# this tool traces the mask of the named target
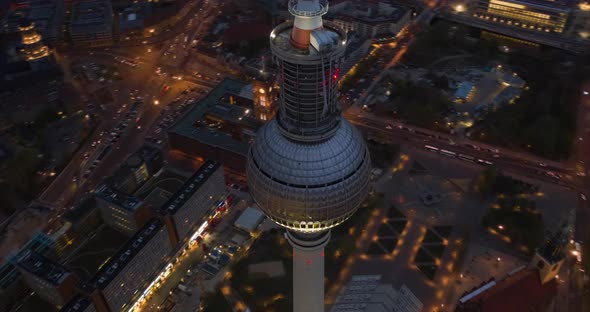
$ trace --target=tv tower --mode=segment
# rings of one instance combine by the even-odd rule
[[[295,20],[280,24],[270,33],[270,44],[274,59],[278,66],[279,106],[278,115],[260,129],[248,153],[247,178],[252,197],[269,218],[286,229],[286,237],[293,248],[293,299],[295,312],[324,312],[324,248],[330,240],[330,229],[340,224],[354,214],[369,192],[370,158],[368,150],[361,135],[348,121],[341,117],[337,102],[338,93],[337,88],[346,42],[345,32],[321,19],[328,10],[327,0],[289,0],[289,10]]]

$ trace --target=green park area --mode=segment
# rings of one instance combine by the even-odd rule
[[[480,39],[481,35],[480,31],[469,27],[442,21],[438,21],[417,36],[410,46],[402,62],[407,65],[444,72],[469,68],[488,68],[501,65],[515,72],[526,82],[526,86],[520,97],[512,105],[505,105],[494,111],[490,111],[479,117],[468,131],[471,138],[488,143],[529,151],[540,156],[558,160],[567,158],[573,152],[576,123],[577,105],[582,98],[581,83],[590,77],[590,59],[583,56],[571,55],[564,51],[545,47],[512,48],[507,52],[502,50],[507,42],[500,42],[490,39]],[[419,112],[424,111],[427,117],[417,123],[429,124],[440,110],[440,104],[435,100],[433,105],[427,104],[422,105],[430,108],[411,108]],[[427,95],[415,87],[412,94]],[[416,113],[411,113],[408,120],[415,123],[412,117]],[[437,77],[434,81],[443,80],[444,77]],[[402,84],[402,90],[408,87]],[[440,64],[446,64],[440,69]]]
[[[519,247],[524,246],[527,252],[532,252],[537,247],[542,244],[544,236],[544,225],[541,212],[536,208],[536,204],[531,195],[538,191],[537,187],[512,178],[507,176],[495,173],[493,169],[487,169],[481,174],[476,187],[483,197],[494,196],[494,202],[482,219],[482,226],[499,235],[508,242]]]
[[[381,115],[388,115],[403,120],[403,121],[417,126],[445,132],[449,131],[445,118],[449,112],[451,103],[448,97],[441,90],[442,87],[437,87],[438,84],[443,82],[437,82],[434,86],[409,80],[388,78],[386,82],[393,91],[390,97],[392,105],[388,105],[385,107],[377,107],[375,112]],[[434,80],[444,80],[444,77],[436,76]]]

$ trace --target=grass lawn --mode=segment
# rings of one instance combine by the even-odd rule
[[[438,266],[434,265],[419,265],[418,267],[426,276],[428,278],[431,280],[433,280],[435,275],[438,268]]]
[[[436,226],[432,229],[442,237],[444,238],[448,238],[450,235],[452,231],[453,227],[451,226]]]
[[[231,312],[233,311],[230,305],[227,301],[219,289],[217,291],[211,294],[203,299],[204,312]]]
[[[83,278],[88,279],[92,278],[100,268],[128,239],[128,237],[121,233],[107,226],[104,226],[97,231],[95,236],[88,241],[69,259],[67,266],[77,273]]]
[[[397,236],[397,232],[392,229],[391,227],[386,224],[382,224],[378,231],[377,235],[380,237],[395,237]]]
[[[230,281],[232,288],[238,291],[240,295],[246,302],[249,307],[254,311],[287,311],[291,309],[292,305],[292,261],[292,251],[291,247],[283,236],[283,231],[272,230],[261,235],[252,246],[248,254],[232,266],[232,276]],[[280,277],[268,277],[263,274],[249,274],[249,265],[268,261],[282,261],[284,265],[285,275]],[[277,297],[282,298],[277,300],[272,299]]]
[[[407,220],[395,220],[391,221],[391,220],[387,223],[399,234],[401,234],[405,228],[407,224]]]
[[[367,254],[370,255],[381,255],[385,254],[385,252],[383,248],[378,242],[372,242],[369,247],[367,251]]]
[[[428,229],[426,233],[424,238],[423,243],[442,243],[442,239],[434,232],[430,229]]]
[[[417,253],[414,259],[415,264],[422,263],[434,262],[434,258],[423,249],[423,247],[421,247]]]
[[[446,246],[441,244],[438,244],[434,245],[430,245],[422,246],[431,253],[431,255],[440,260],[441,259],[443,254],[446,247]]]
[[[380,239],[379,242],[386,250],[388,253],[392,253],[394,250],[397,244],[398,240],[394,238],[389,238],[391,239]]]

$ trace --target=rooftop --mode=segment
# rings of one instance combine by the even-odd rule
[[[118,251],[101,269],[92,280],[91,283],[95,285],[98,289],[103,289],[108,286],[108,285],[139,252],[150,240],[151,238],[155,236],[163,225],[161,221],[157,219],[152,219]]]
[[[95,192],[96,197],[111,203],[130,211],[134,211],[141,206],[142,202],[141,200],[133,196],[126,194],[115,189],[107,185],[103,184],[96,189]]]
[[[79,312],[85,311],[88,306],[92,304],[90,300],[88,298],[81,296],[77,296],[73,298],[60,309],[60,312],[76,312],[81,311]]]
[[[85,1],[75,2],[72,6],[71,26],[75,26],[110,25],[112,22],[112,11],[111,2],[103,0],[87,0]]]
[[[118,186],[122,181],[131,175],[133,175],[136,170],[145,163],[149,163],[150,161],[161,157],[160,149],[154,146],[148,144],[144,144],[140,149],[126,159],[121,165],[111,176],[107,178],[107,183],[115,188],[120,189]]]
[[[181,189],[177,191],[159,211],[161,215],[170,214],[175,214],[191,197],[202,185],[206,183],[209,177],[219,168],[220,164],[212,160],[208,160],[186,181]]]
[[[535,269],[522,269],[499,281],[492,281],[464,296],[460,299],[457,311],[471,311],[488,312],[499,311],[508,312],[529,311],[536,310],[533,308],[541,306],[557,294],[557,280],[553,279],[542,286],[539,271]]]
[[[37,253],[30,250],[25,251],[18,259],[17,266],[26,271],[56,286],[62,283],[71,273],[64,267],[52,261]]]
[[[289,53],[295,56],[305,56],[309,55],[313,56],[320,55],[319,51],[311,43],[308,49],[300,49],[293,46],[290,39],[293,26],[293,22],[286,22],[279,25],[271,32],[271,45],[276,47],[284,52]],[[338,27],[331,26],[330,22],[324,21],[322,31],[315,30],[316,34],[321,34],[321,38],[325,38],[326,41],[331,41],[332,46],[339,46],[342,40],[346,39],[345,34],[338,30]]]
[[[200,126],[198,122],[203,119],[206,113],[220,103],[223,97],[227,95],[238,96],[247,83],[229,78],[226,78],[221,82],[203,98],[192,106],[190,110],[171,128],[170,132],[194,139],[208,145],[218,147],[225,150],[246,156],[249,146],[248,142],[243,142],[235,139],[230,135],[224,133],[216,129]]]
[[[234,225],[238,228],[242,229],[248,232],[255,230],[257,226],[261,223],[265,216],[261,210],[252,207],[248,207],[239,217],[235,222]]]
[[[376,25],[384,23],[396,23],[408,12],[408,8],[392,3],[384,3],[379,10],[372,11],[367,7],[366,3],[363,3],[349,0],[350,3],[347,10],[343,12],[338,11],[330,13],[328,13],[328,19],[336,18],[342,20],[356,20],[369,25]]]

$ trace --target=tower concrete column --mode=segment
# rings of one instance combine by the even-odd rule
[[[285,236],[293,248],[293,312],[324,312],[324,248],[329,241],[331,235],[329,231],[313,235],[304,234],[287,231]]]

